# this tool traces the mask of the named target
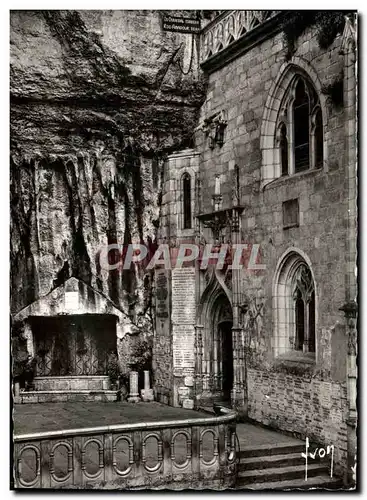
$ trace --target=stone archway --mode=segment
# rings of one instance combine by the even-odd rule
[[[196,397],[200,401],[200,405],[211,405],[214,401],[230,402],[234,379],[233,346],[232,334],[233,318],[231,298],[222,287],[214,272],[202,296],[198,310],[198,320],[196,328],[197,348],[197,369],[198,389]]]

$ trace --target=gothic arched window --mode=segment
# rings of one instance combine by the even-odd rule
[[[293,277],[293,297],[294,303],[293,308],[295,320],[291,340],[295,349],[305,352],[315,352],[315,299],[313,279],[310,271],[306,265],[302,262],[298,267]]]
[[[322,168],[327,161],[327,139],[325,123],[326,98],[323,94],[321,82],[313,67],[302,58],[294,56],[291,62],[284,64],[271,86],[265,103],[262,120],[260,136],[260,146],[262,158],[261,165],[261,189],[277,178]]]
[[[315,287],[311,271],[304,259],[297,252],[291,251],[280,266],[275,277],[274,315],[275,321],[275,351],[276,355],[288,353],[292,351],[296,351],[300,352],[304,355],[314,357],[316,346],[316,310]]]
[[[183,205],[183,229],[191,229],[192,225],[191,204],[191,178],[189,174],[185,173],[182,178]]]
[[[283,99],[283,103],[278,118],[278,123],[277,127],[278,133],[279,163],[279,175],[283,176],[304,171],[313,168],[318,168],[322,166],[323,162],[323,142],[324,144],[322,114],[318,96],[315,90],[309,81],[302,76],[296,75],[290,85]]]

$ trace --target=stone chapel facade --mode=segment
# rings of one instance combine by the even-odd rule
[[[208,76],[207,94],[194,135],[195,147],[169,155],[165,165],[159,241],[177,249],[181,243],[210,244],[247,244],[249,251],[257,250],[253,268],[232,269],[200,268],[200,259],[189,267],[155,270],[156,328],[153,357],[155,394],[158,401],[182,407],[207,407],[216,402],[235,407],[246,417],[262,424],[293,433],[325,445],[335,445],[335,467],[349,474],[355,453],[356,401],[356,171],[357,152],[356,131],[356,38],[354,19],[347,19],[344,30],[327,49],[320,49],[315,28],[310,26],[296,41],[293,52],[289,56],[281,27],[285,12],[223,11],[204,28],[201,35],[201,66]],[[326,91],[337,80],[342,87],[342,104],[338,105]]]

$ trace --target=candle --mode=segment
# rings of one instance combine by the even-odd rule
[[[220,175],[217,175],[215,178],[215,195],[219,195],[220,193]]]

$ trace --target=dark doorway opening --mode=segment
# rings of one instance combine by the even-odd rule
[[[233,356],[232,333],[232,321],[224,321],[219,324],[221,343],[222,372],[222,386],[223,396],[225,400],[229,401],[231,397],[231,393],[233,386]]]

